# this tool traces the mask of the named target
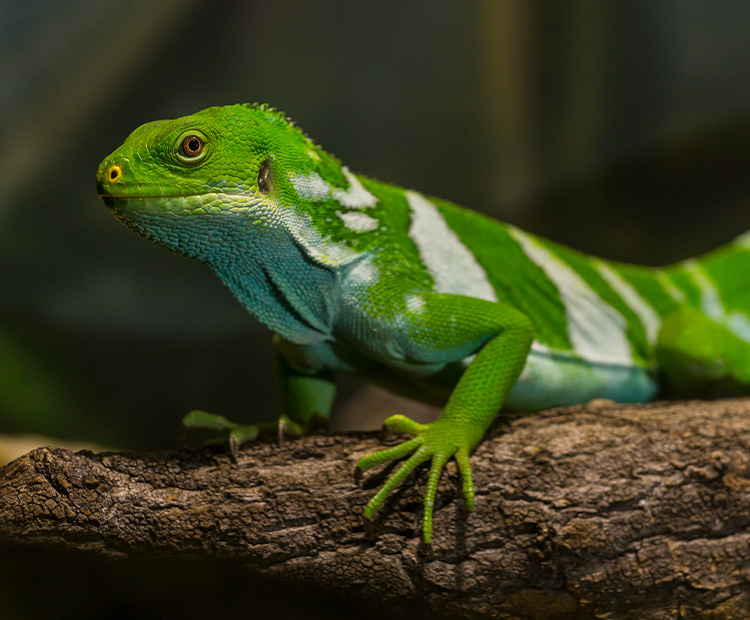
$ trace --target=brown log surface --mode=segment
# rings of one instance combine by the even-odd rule
[[[463,521],[455,465],[442,479],[436,505],[434,555],[426,555],[418,542],[425,474],[423,468],[392,496],[373,524],[372,537],[365,537],[359,515],[385,471],[367,472],[360,488],[351,481],[356,460],[381,444],[373,432],[306,437],[281,444],[262,442],[243,448],[235,465],[224,451],[206,448],[147,454],[74,452],[40,447],[0,469],[0,542],[33,548],[80,549],[108,558],[179,557],[201,556],[238,561],[263,575],[372,600],[416,605],[427,612],[458,617],[557,618],[750,618],[750,398],[718,401],[617,405],[602,401],[530,415],[493,430],[472,456],[477,494],[476,509]]]

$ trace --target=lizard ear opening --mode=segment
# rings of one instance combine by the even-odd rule
[[[271,191],[272,185],[270,162],[266,159],[261,165],[258,176],[258,189],[261,194],[267,194]]]

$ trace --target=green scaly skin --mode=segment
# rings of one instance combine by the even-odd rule
[[[440,473],[452,457],[459,464],[466,509],[473,507],[474,493],[469,455],[502,407],[524,412],[605,397],[622,402],[643,402],[657,395],[750,394],[750,235],[745,235],[712,254],[662,269],[617,264],[595,259],[443,201],[355,175],[315,144],[280,113],[263,105],[215,107],[181,119],[144,124],[99,166],[97,189],[114,216],[139,234],[212,268],[240,302],[274,333],[283,398],[281,428],[299,434],[324,428],[333,402],[337,373],[357,373],[395,392],[444,406],[439,420],[424,426],[398,414],[385,421],[387,429],[414,436],[396,447],[372,453],[358,461],[359,472],[391,460],[407,457],[365,508],[365,519],[372,519],[387,497],[418,465],[430,461],[422,528],[424,542],[431,543],[433,505]],[[185,418],[186,427],[204,426],[228,433],[232,445],[254,438],[264,428],[237,425],[220,416],[194,411]]]

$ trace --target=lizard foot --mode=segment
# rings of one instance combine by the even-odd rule
[[[363,472],[378,465],[410,455],[389,477],[381,488],[366,506],[363,515],[366,523],[372,520],[375,514],[395,488],[419,466],[427,461],[431,461],[425,497],[422,524],[422,537],[426,549],[431,549],[434,505],[440,475],[449,459],[455,458],[461,475],[465,509],[469,511],[473,508],[474,492],[469,454],[472,446],[461,440],[461,433],[456,431],[448,420],[439,420],[427,425],[417,423],[402,415],[396,415],[386,420],[384,425],[388,430],[413,434],[414,437],[394,447],[376,451],[360,459],[355,470],[355,478]]]
[[[237,462],[238,447],[245,442],[255,440],[260,433],[260,425],[243,425],[232,422],[223,416],[198,410],[193,410],[183,417],[180,423],[179,432],[179,440],[181,447],[187,447],[187,433],[192,429],[205,429],[221,433],[220,437],[208,440],[206,444],[213,444],[227,442],[233,462]]]
[[[178,434],[181,447],[187,447],[187,432],[192,429],[205,429],[217,432],[221,436],[207,440],[206,444],[214,444],[227,442],[232,459],[236,464],[239,446],[247,442],[254,440],[260,436],[276,435],[279,444],[283,443],[284,439],[290,436],[294,437],[327,430],[327,419],[321,414],[313,414],[306,425],[299,424],[285,415],[280,416],[277,422],[268,422],[251,425],[246,425],[235,423],[223,416],[194,409],[182,418]]]

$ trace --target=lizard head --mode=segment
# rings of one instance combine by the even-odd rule
[[[237,241],[249,242],[255,231],[280,229],[291,211],[303,212],[310,196],[301,198],[293,179],[324,179],[333,186],[346,186],[348,182],[338,161],[310,141],[305,134],[282,114],[264,105],[236,105],[210,108],[178,119],[150,122],[138,128],[100,164],[97,175],[97,190],[107,206],[117,218],[137,232],[179,253],[208,262],[216,262],[227,247],[237,248]]]

